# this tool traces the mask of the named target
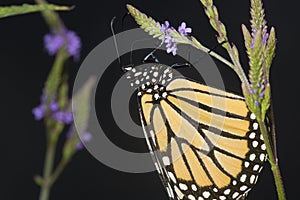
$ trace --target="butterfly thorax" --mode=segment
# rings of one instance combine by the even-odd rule
[[[138,88],[143,91],[146,90],[150,91],[149,88],[155,91],[158,90],[153,88],[155,85],[160,86],[158,87],[164,86],[172,80],[173,76],[173,72],[172,68],[164,65],[158,64],[146,64],[135,67],[130,67],[125,70],[127,70],[126,75],[125,74],[127,80],[128,78],[131,87]]]

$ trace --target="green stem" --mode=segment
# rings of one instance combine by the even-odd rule
[[[49,185],[52,186],[60,175],[64,169],[68,162],[64,160],[61,160],[59,164],[57,166],[55,170],[51,176],[50,180],[49,181]]]
[[[277,157],[275,157],[275,152],[273,152],[273,149],[271,145],[269,135],[267,130],[266,125],[263,121],[258,119],[259,127],[260,125],[260,130],[262,134],[264,139],[264,143],[265,143],[269,161],[274,178],[277,191],[278,199],[280,200],[284,200],[286,199],[284,189],[283,182],[281,177],[280,170]]]
[[[243,84],[245,84],[245,88],[248,90],[246,91],[250,91],[250,87],[249,82],[241,65],[239,61],[239,58],[233,53],[233,49],[229,46],[229,49],[227,51],[230,57],[234,64],[235,68],[235,70],[240,79]]]
[[[196,48],[205,52],[209,52],[210,55],[215,58],[222,62],[228,66],[235,71],[235,67],[234,64],[233,64],[224,58],[220,55],[213,51],[212,51],[208,48],[204,46],[195,38],[194,37],[192,41],[188,40],[184,40],[186,41],[182,42],[182,44],[188,44]]]
[[[53,142],[52,138],[51,140],[48,134],[47,143],[48,143],[47,146],[45,158],[44,170],[43,175],[43,184],[41,185],[41,189],[40,193],[39,200],[48,200],[49,198],[51,187],[50,183],[49,185],[48,183],[52,173],[55,155],[56,147],[56,142]]]
[[[63,31],[64,27],[63,23],[59,17],[57,13],[50,10],[46,10],[42,12],[42,14],[46,22],[51,30],[57,33],[61,33]],[[36,3],[40,5],[46,5],[49,3],[45,0],[35,0]]]
[[[237,74],[242,82],[243,84],[244,82],[245,86],[248,90],[248,92],[250,88],[248,80],[238,59],[234,55],[232,48],[229,46],[226,48],[230,57],[233,62],[234,63],[232,63],[220,55],[215,52],[204,46],[195,38],[193,41],[188,43],[189,44],[205,52],[209,52],[210,55],[223,63],[228,66],[237,73]]]

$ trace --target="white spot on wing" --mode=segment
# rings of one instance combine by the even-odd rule
[[[206,191],[201,194],[205,197],[203,198],[209,198],[210,194],[210,192]]]
[[[254,161],[256,157],[256,156],[253,152],[251,155],[250,153],[249,159],[252,161]]]
[[[259,165],[258,164],[254,165],[253,170],[253,171],[257,171],[259,169]]]
[[[250,179],[250,183],[253,184],[255,180],[256,176],[255,175],[251,175]]]
[[[168,92],[163,92],[162,95],[163,98],[166,98],[168,94],[166,93]]]
[[[172,172],[168,172],[168,174],[173,183],[175,183],[176,185],[177,181],[173,173]]]
[[[247,177],[246,173],[245,175],[244,173],[240,178],[241,183],[242,182],[245,182]]]
[[[179,187],[180,189],[185,191],[186,190],[188,189],[187,185],[182,183],[179,183]]]
[[[256,130],[258,129],[258,124],[259,123],[255,122],[253,124],[253,129]]]
[[[259,156],[261,161],[265,161],[265,156],[262,152],[262,154],[259,155],[261,156]]]
[[[255,132],[251,132],[249,136],[250,139],[254,139],[256,135],[256,133]]]
[[[232,183],[233,185],[237,185],[237,181],[235,180],[233,180]]]
[[[225,195],[229,195],[231,191],[230,189],[226,189],[224,192]]]
[[[180,199],[183,199],[184,195],[175,184],[174,188],[175,192]]]
[[[238,197],[239,193],[238,192],[234,192],[236,193],[233,193],[232,197],[234,198]]]
[[[191,187],[193,191],[197,191],[197,186],[194,184],[192,184]]]
[[[258,146],[258,142],[255,140],[252,142],[252,146],[255,148]]]
[[[241,186],[240,189],[241,191],[245,191],[248,187],[245,185]]]
[[[219,199],[222,200],[226,200],[226,197],[224,196],[219,196]]]
[[[151,93],[152,91],[152,89],[150,88],[146,90],[147,93]]]
[[[142,72],[138,72],[133,75],[136,77],[142,74]]]
[[[196,200],[196,199],[193,195],[189,194],[191,195],[188,195],[188,199],[192,200]]]
[[[171,164],[170,161],[169,157],[165,156],[162,158],[162,160],[165,166],[166,165],[167,166]]]
[[[249,167],[250,163],[247,161],[245,161],[244,165],[247,169]]]

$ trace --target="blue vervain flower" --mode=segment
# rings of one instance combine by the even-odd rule
[[[38,106],[34,108],[33,108],[32,112],[34,116],[35,120],[41,120],[45,115],[46,110],[46,106],[42,104]]]
[[[53,33],[49,33],[44,36],[44,43],[45,47],[48,52],[49,56],[50,54],[51,56],[56,54],[58,50],[62,47],[64,43],[64,39],[62,35],[55,34]]]
[[[91,133],[87,132],[84,132],[81,138],[81,141],[76,144],[76,149],[79,150],[83,149],[84,147],[83,142],[87,142],[91,141],[92,137]]]
[[[178,32],[181,33],[181,34],[186,36],[192,32],[192,29],[188,27],[187,29],[186,24],[185,22],[182,22],[180,26],[178,28]]]
[[[168,34],[165,38],[164,42],[166,43],[167,53],[171,53],[175,56],[177,52],[177,44],[176,39],[169,35]]]
[[[161,25],[161,27],[160,31],[167,34],[168,30],[170,27],[170,23],[167,21],[165,21],[165,23]]]
[[[53,112],[52,118],[62,123],[67,124],[71,124],[73,121],[73,116],[71,111],[58,111],[54,113]]]
[[[59,34],[55,33],[50,33],[45,35],[44,38],[44,44],[47,51],[49,55],[55,55],[58,51],[64,45],[66,45],[66,49],[69,54],[74,57],[75,60],[78,60],[80,56],[81,41],[79,37],[74,31],[66,30]]]

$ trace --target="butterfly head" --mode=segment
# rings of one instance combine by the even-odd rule
[[[123,66],[123,70],[126,72],[126,78],[129,82],[132,87],[138,88],[142,86],[143,85],[147,85],[147,86],[160,84],[161,85],[165,85],[172,80],[173,76],[173,72],[172,68],[169,67],[164,65],[158,64],[154,64],[148,65],[142,65],[135,67],[131,65],[124,67]]]

